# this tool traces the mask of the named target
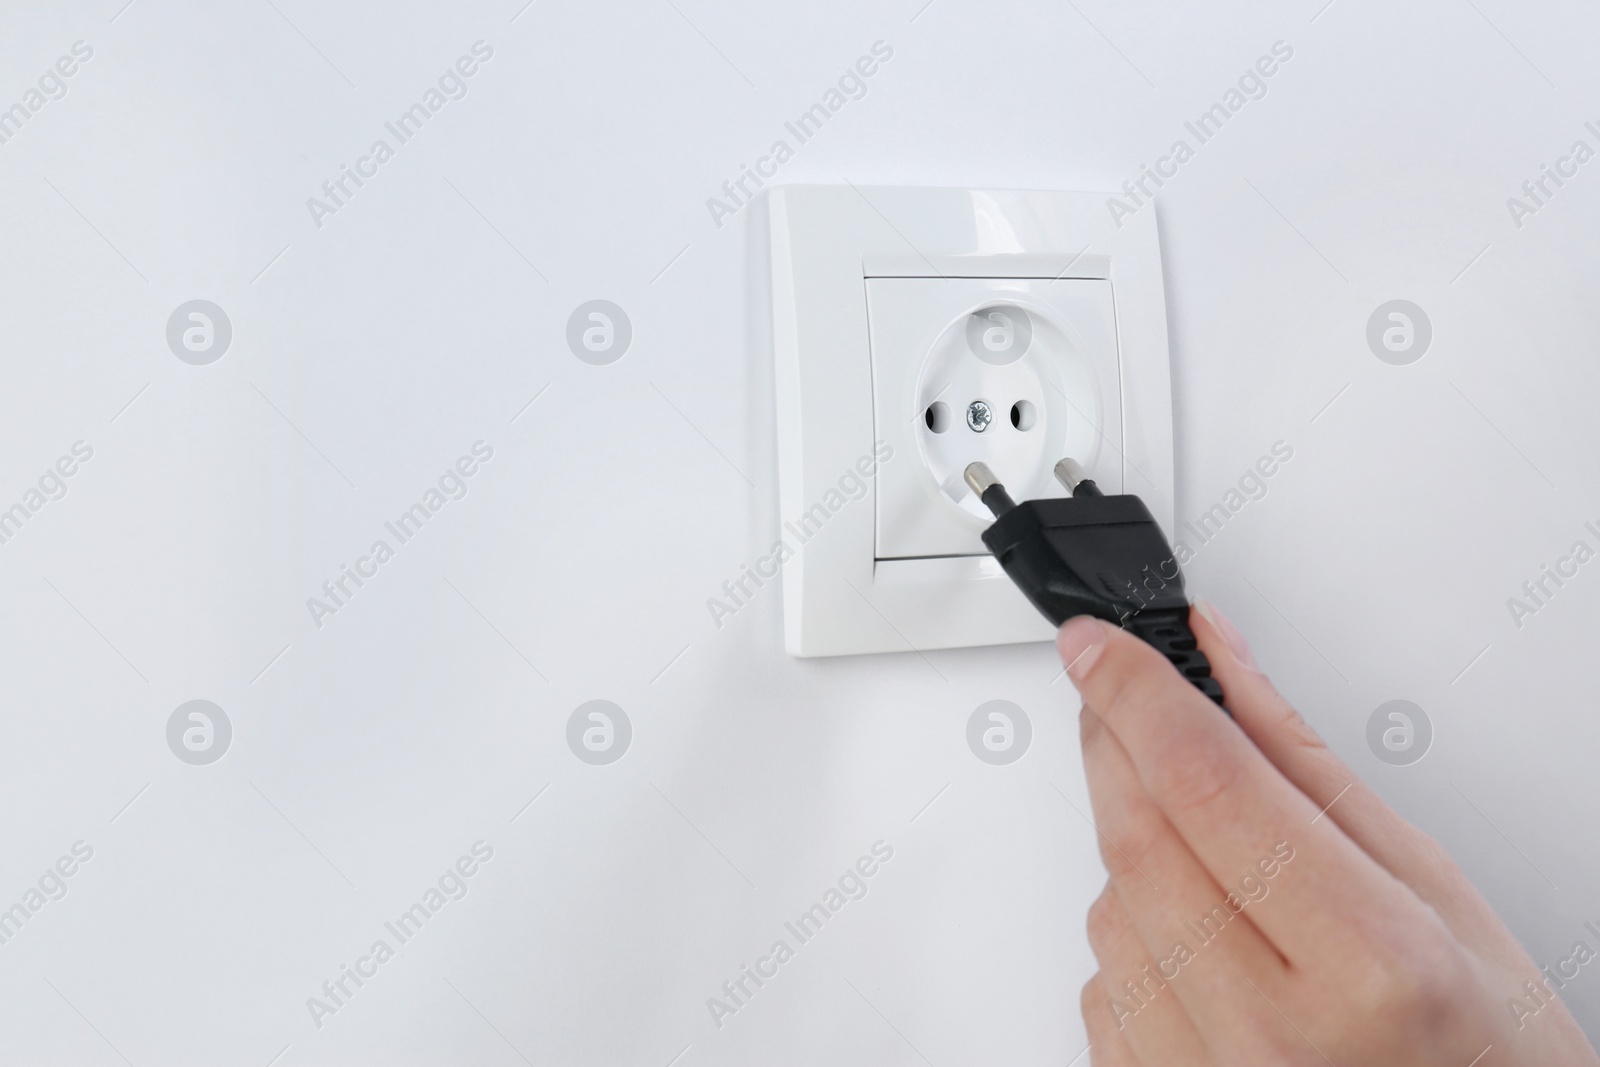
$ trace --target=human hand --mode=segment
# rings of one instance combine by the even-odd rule
[[[1306,1065],[1348,1067],[1565,1067],[1600,1062],[1549,981],[1438,844],[1398,816],[1328,748],[1258,670],[1240,633],[1211,606],[1191,611],[1191,625],[1225,692],[1231,721],[1153,649],[1118,628],[1088,617],[1071,618],[1059,631],[1058,650],[1085,702],[1080,721],[1087,781],[1109,883],[1088,914],[1089,941],[1102,968],[1083,990],[1082,1003],[1094,1067]]]

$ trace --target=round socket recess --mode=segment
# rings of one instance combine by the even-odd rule
[[[966,484],[962,472],[974,460],[987,463],[1017,499],[1055,494],[1050,471],[1070,443],[1086,454],[1073,456],[1088,467],[1093,463],[1101,403],[1087,356],[1050,314],[1030,301],[1002,299],[970,309],[944,328],[926,357],[917,385],[917,436],[921,458],[947,504],[987,524],[993,517]]]

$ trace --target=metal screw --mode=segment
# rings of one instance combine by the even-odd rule
[[[982,400],[974,400],[969,405],[966,412],[966,418],[969,428],[975,432],[982,433],[990,426],[993,418],[993,413],[988,403]]]

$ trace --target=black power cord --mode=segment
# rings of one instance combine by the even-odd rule
[[[1072,497],[1014,502],[986,464],[974,462],[965,469],[965,480],[995,516],[995,521],[982,535],[983,541],[1012,580],[1047,619],[1057,626],[1075,615],[1090,615],[1119,625],[1158,650],[1197,688],[1221,707],[1224,694],[1188,623],[1189,603],[1176,557],[1144,503],[1135,495],[1105,496],[1074,459],[1057,462],[1054,473]]]

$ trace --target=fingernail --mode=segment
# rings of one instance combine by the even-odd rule
[[[1103,625],[1097,620],[1088,616],[1077,616],[1067,621],[1060,629],[1057,641],[1059,654],[1069,676],[1076,686],[1090,670],[1104,647],[1105,637]]]
[[[1248,669],[1257,673],[1262,673],[1244,636],[1218,608],[1207,600],[1197,598],[1194,602],[1194,606],[1219,633],[1237,660]]]

